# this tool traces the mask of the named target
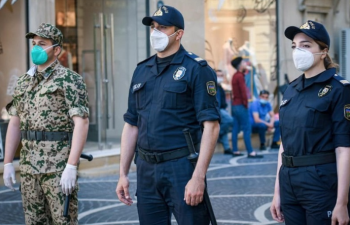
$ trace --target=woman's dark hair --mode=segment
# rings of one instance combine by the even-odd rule
[[[327,51],[326,56],[324,59],[324,65],[326,69],[334,68],[338,68],[339,66],[338,64],[334,63],[330,56],[329,55]],[[315,41],[319,46],[321,50],[324,50],[326,47],[328,51],[328,46],[324,43],[320,41],[315,40]]]

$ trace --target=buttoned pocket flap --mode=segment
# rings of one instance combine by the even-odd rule
[[[164,88],[165,91],[177,93],[182,93],[186,92],[187,88],[187,83],[181,82],[177,82],[179,83],[174,83],[165,85]]]
[[[56,91],[58,88],[59,87],[55,85],[51,85],[49,86],[43,86],[41,89],[40,94],[52,93]]]
[[[308,108],[316,109],[314,110],[321,112],[326,112],[329,108],[329,103],[324,101],[323,102],[315,101],[313,102],[309,102],[304,105]]]

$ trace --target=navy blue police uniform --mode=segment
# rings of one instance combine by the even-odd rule
[[[281,135],[284,152],[282,156],[282,165],[279,172],[280,195],[281,201],[281,209],[287,225],[302,224],[314,225],[331,224],[332,212],[335,206],[337,198],[337,171],[335,151],[336,147],[350,147],[350,83],[336,74],[336,69],[330,68],[314,77],[307,79],[302,75],[290,84],[284,94],[280,107],[280,119]],[[318,36],[311,29],[303,32],[314,39],[319,40]],[[295,35],[289,35],[286,29],[286,36],[292,40]],[[321,40],[329,46],[329,40]],[[313,23],[317,29],[319,24]],[[321,31],[319,35],[325,35]]]
[[[136,159],[137,171],[137,202],[140,224],[170,224],[171,214],[174,214],[178,224],[210,224],[206,206],[203,202],[196,206],[188,206],[184,200],[184,193],[186,184],[191,179],[194,168],[187,158],[189,153],[183,131],[184,127],[190,129],[197,152],[201,139],[203,122],[220,120],[219,108],[216,99],[216,73],[208,66],[206,61],[194,54],[185,50],[181,45],[169,64],[159,71],[157,65],[157,56],[155,55],[138,64],[134,72],[130,87],[128,105],[128,109],[124,116],[125,122],[138,127],[137,147],[138,155]],[[167,11],[172,11],[171,7],[167,7]]]

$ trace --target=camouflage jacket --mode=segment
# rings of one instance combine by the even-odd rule
[[[43,71],[39,72],[34,67],[25,74],[19,78],[14,93],[12,102],[7,105],[7,109],[10,115],[20,117],[20,130],[63,132],[73,132],[74,124],[72,118],[74,116],[87,117],[89,114],[87,94],[84,82],[80,75],[64,67],[56,61]],[[33,174],[47,173],[63,171],[67,162],[70,151],[68,141],[30,141],[22,139],[23,148],[21,149],[20,160],[21,171]]]

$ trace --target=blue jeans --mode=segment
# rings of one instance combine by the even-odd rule
[[[235,105],[233,106],[232,107],[232,115],[234,119],[233,123],[232,138],[232,147],[234,152],[238,152],[238,134],[242,129],[243,133],[243,137],[245,145],[247,149],[248,154],[249,154],[253,151],[251,143],[251,126],[249,116],[249,112],[247,108],[246,108],[242,105]]]
[[[252,126],[252,132],[254,133],[258,133],[259,135],[261,144],[265,144],[266,141],[265,134],[268,128],[267,125],[266,125],[262,123],[253,123]],[[275,121],[274,124],[275,131],[274,132],[273,138],[273,142],[278,142],[280,138],[280,130],[279,121]]]
[[[228,150],[230,149],[228,137],[228,133],[230,128],[232,127],[233,119],[229,113],[224,109],[220,109],[221,120],[220,125],[220,131],[218,141],[219,142],[223,145],[224,150]]]

